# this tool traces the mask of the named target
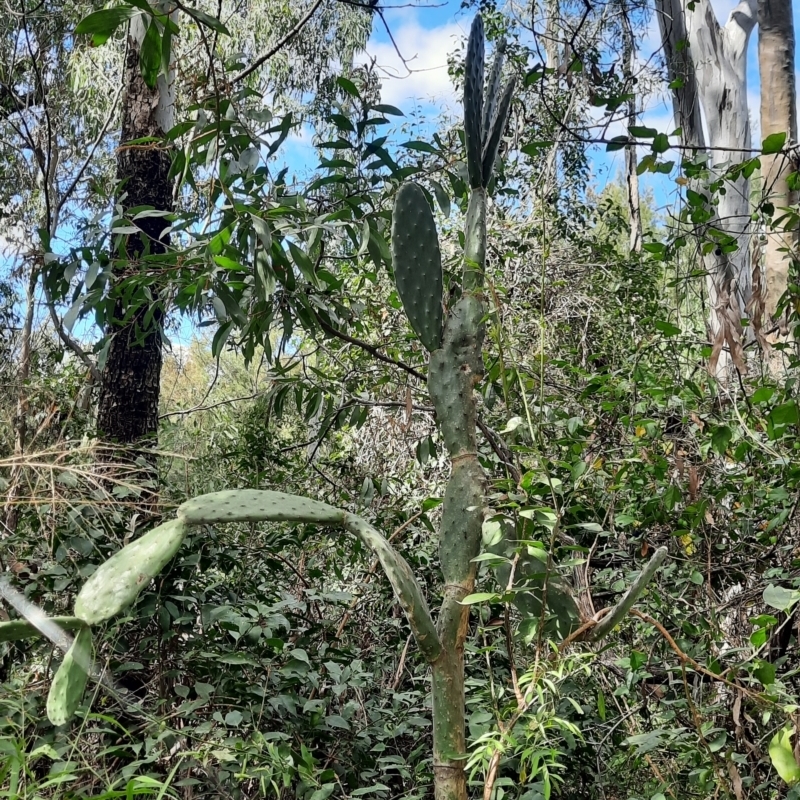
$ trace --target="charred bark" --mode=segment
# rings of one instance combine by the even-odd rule
[[[147,322],[147,305],[131,306],[121,296],[116,301],[113,317],[106,325],[106,334],[111,337],[100,386],[97,421],[98,430],[105,440],[122,445],[155,445],[157,437],[158,408],[162,359],[162,337],[163,311],[159,306]],[[133,20],[124,72],[125,89],[120,146],[117,159],[117,175],[120,186],[122,207],[126,211],[141,206],[149,206],[158,211],[169,212],[173,211],[173,195],[169,172],[171,159],[168,151],[158,144],[130,145],[125,143],[144,137],[162,138],[172,125],[173,87],[162,75],[153,89],[146,85],[139,67],[140,42],[144,33],[142,22]],[[158,269],[157,261],[143,258],[166,253],[170,235],[162,233],[168,224],[161,215],[135,220],[142,233],[129,235],[126,247],[126,258],[115,271],[116,285],[135,274]],[[159,284],[148,281],[153,302],[159,303]]]

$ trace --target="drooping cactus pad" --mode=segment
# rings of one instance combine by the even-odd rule
[[[207,524],[233,522],[283,521],[328,524],[341,524],[344,512],[325,503],[304,497],[274,491],[241,489],[216,492],[200,496],[188,501],[179,507],[178,516],[188,524]]]
[[[65,656],[53,679],[47,700],[46,708],[48,718],[53,725],[63,725],[73,716],[79,705],[86,687],[92,663],[92,638],[90,629],[84,626],[78,632],[71,647]]]

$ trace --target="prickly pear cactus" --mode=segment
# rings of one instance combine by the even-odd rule
[[[132,603],[138,595],[176,554],[186,534],[186,524],[181,518],[163,524],[126,546],[101,565],[83,586],[76,599],[74,611],[76,616],[88,624],[93,625],[110,618]]]
[[[325,524],[341,524],[345,512],[332,506],[312,499],[280,492],[261,490],[229,490],[207,494],[188,501],[179,507],[178,516],[188,524],[208,524],[229,522],[286,521]]]
[[[484,30],[481,16],[477,14],[473,21],[468,42],[465,66],[464,87],[464,123],[467,163],[470,185],[473,189],[482,186],[482,156],[483,134],[482,130],[484,91]]]
[[[0,642],[14,641],[18,641],[30,638],[42,637],[42,632],[27,620],[9,620],[0,623]],[[63,616],[49,618],[49,621],[64,630],[70,631],[85,627],[85,622],[77,617]]]
[[[441,257],[437,232],[431,209],[423,192],[416,184],[408,183],[399,188],[394,205],[392,231],[392,251],[396,285],[411,326],[429,353],[437,350],[441,344],[443,317],[442,301],[443,295],[443,283]]]
[[[79,706],[86,686],[93,659],[91,630],[84,626],[78,632],[71,647],[66,654],[53,679],[47,700],[46,709],[48,718],[53,725],[63,725],[72,717]]]
[[[516,85],[515,79],[512,78],[506,86],[497,106],[497,111],[491,121],[491,125],[485,129],[485,142],[482,155],[482,186],[488,186],[493,172],[499,147],[507,122]]]
[[[485,147],[488,134],[495,116],[496,105],[500,94],[500,84],[505,51],[505,41],[501,40],[496,47],[494,59],[487,84],[486,93],[483,110],[482,131],[482,147]]]

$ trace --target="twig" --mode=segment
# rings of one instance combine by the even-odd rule
[[[514,463],[512,454],[500,437],[478,416],[477,424],[490,446],[497,456],[501,463],[507,470],[509,474],[516,483],[519,483],[521,479],[521,473]]]
[[[723,683],[754,698],[763,700],[764,696],[756,692],[754,692],[734,682],[728,680],[721,675],[712,672],[704,667],[683,651],[677,644],[674,639],[660,622],[646,614],[635,609],[631,609],[630,613],[635,616],[652,625],[658,630],[667,642],[670,647],[678,656],[682,663],[691,665],[696,671],[715,681]]]
[[[667,547],[660,547],[655,553],[636,579],[613,609],[590,631],[588,638],[592,641],[599,641],[611,632],[625,617],[654,576],[657,570],[667,556]]]
[[[322,329],[330,335],[362,349],[369,353],[379,360],[383,362],[399,368],[422,381],[426,381],[426,377],[422,373],[410,366],[404,363],[391,358],[385,355],[376,347],[368,343],[350,336],[325,322],[321,317],[317,316],[317,319]]]
[[[47,284],[46,277],[43,273],[42,278],[42,283],[44,290],[46,304],[56,332],[61,340],[79,359],[90,372],[93,381],[98,382],[101,380],[101,374],[92,360],[76,341],[64,330],[63,325],[57,316],[52,298]]]
[[[231,84],[235,84],[247,77],[255,71],[276,54],[296,36],[308,22],[320,6],[323,0],[316,0],[308,11],[297,23],[277,44],[264,54],[258,58],[249,66],[231,79]]]
[[[158,416],[159,420],[177,416],[183,416],[198,412],[207,411],[225,405],[241,401],[255,399],[262,395],[262,390],[249,395],[237,397],[219,401],[205,406],[199,405],[185,410],[170,412]]]
[[[70,185],[66,190],[59,201],[56,210],[57,218],[63,207],[74,191],[92,160],[97,149],[105,135],[118,109],[118,102],[125,85],[121,80],[117,93],[111,105],[109,113],[98,135],[93,143],[87,156]],[[126,48],[123,60],[127,55],[127,38],[126,41]]]
[[[395,676],[391,686],[392,691],[396,691],[399,685],[405,665],[408,650],[414,634],[408,635],[408,637],[404,646]]]

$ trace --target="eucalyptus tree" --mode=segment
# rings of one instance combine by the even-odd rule
[[[761,157],[763,189],[762,193],[767,227],[761,272],[763,281],[763,301],[767,330],[765,335],[769,345],[787,340],[787,313],[785,309],[778,318],[779,304],[788,287],[790,267],[798,246],[796,213],[791,210],[798,200],[794,176],[796,166],[789,152],[783,151]],[[797,143],[797,113],[795,59],[795,36],[792,4],[786,0],[758,0],[758,55],[761,86],[760,103],[761,137],[784,137],[784,142],[791,146]],[[780,374],[783,360],[779,354],[772,352],[769,361],[774,371]]]
[[[684,4],[677,0],[656,0],[656,10],[672,95],[674,112],[683,145],[695,152],[695,159],[687,158],[693,176],[706,174],[704,185],[724,184],[725,188],[706,202],[713,207],[705,218],[703,248],[709,311],[709,324],[713,346],[712,369],[722,377],[731,358],[743,369],[742,348],[744,335],[741,320],[747,316],[752,290],[752,278],[749,235],[751,214],[749,180],[752,169],[741,169],[728,177],[728,167],[750,156],[751,136],[747,89],[747,54],[749,38],[757,22],[756,0],[743,0],[734,7],[724,25],[720,24],[711,3],[706,0]],[[693,190],[705,191],[696,181]],[[706,125],[701,119],[701,106]]]
[[[352,63],[354,51],[363,46],[371,28],[370,12],[328,0],[293,7],[291,14],[270,2],[202,4],[179,16],[172,3],[121,4],[92,13],[93,4],[51,2],[28,10],[24,3],[3,16],[0,64],[0,145],[4,152],[1,187],[7,239],[24,243],[23,251],[42,283],[52,323],[64,346],[82,361],[99,390],[98,427],[110,438],[124,443],[155,433],[162,343],[162,322],[170,297],[158,275],[174,260],[175,247],[170,245],[169,212],[196,200],[177,190],[181,175],[174,159],[182,153],[165,137],[178,119],[205,114],[202,106],[224,89],[252,106],[258,97],[263,116],[291,108],[298,124],[304,113],[319,114],[335,96],[334,75]],[[70,333],[79,318],[91,318],[108,335],[92,343],[91,328],[83,327],[85,345]],[[87,250],[83,264],[63,256],[77,238]],[[105,226],[109,210],[112,221],[111,231]],[[134,291],[129,280],[142,279]]]
[[[352,64],[353,55],[369,31],[369,15],[343,4],[314,2],[294,8],[294,14],[276,13],[269,3],[254,3],[245,8],[228,4],[209,4],[208,12],[199,7],[184,12],[198,28],[183,41],[173,3],[155,2],[148,7],[124,4],[90,15],[78,27],[76,32],[92,34],[95,43],[107,39],[121,23],[130,18],[124,61],[121,142],[117,157],[117,177],[122,191],[119,213],[129,224],[116,229],[125,241],[112,268],[109,286],[115,301],[107,303],[102,316],[107,337],[100,388],[97,423],[102,436],[120,443],[140,442],[157,434],[163,328],[163,318],[169,303],[169,288],[160,274],[174,263],[175,249],[170,247],[170,215],[175,205],[176,170],[170,141],[177,114],[192,102],[185,95],[191,77],[192,91],[208,98],[220,92],[223,85],[239,100],[252,93],[271,94],[271,106],[280,106],[281,99],[312,92],[317,109],[323,107],[334,64]],[[131,294],[125,277],[136,275],[136,290]],[[181,82],[175,63],[184,63]],[[193,50],[203,53],[199,61]]]

